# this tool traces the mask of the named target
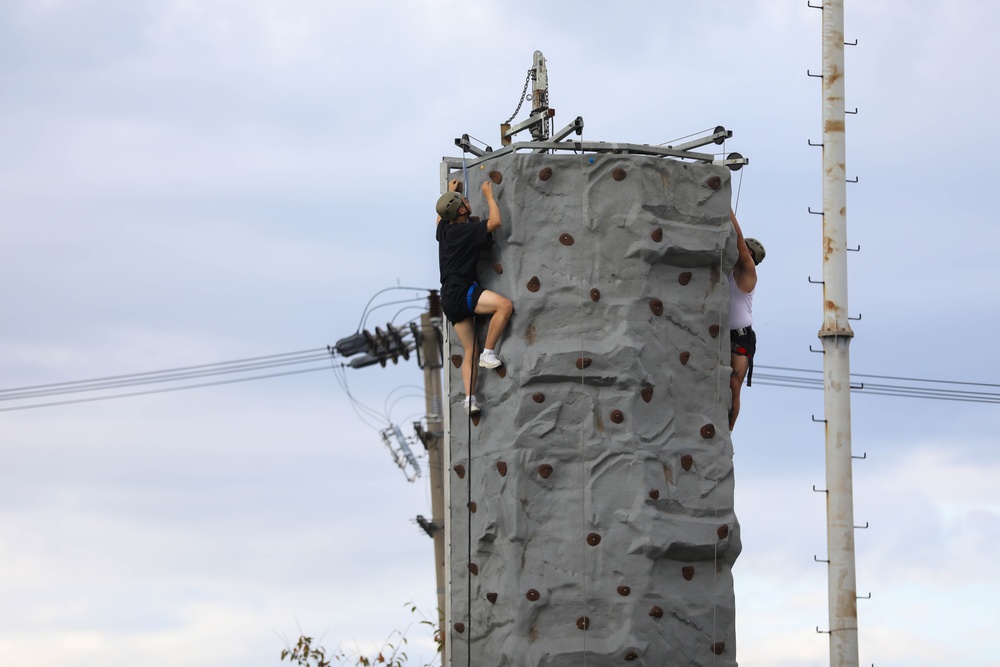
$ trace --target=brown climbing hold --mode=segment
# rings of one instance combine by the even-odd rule
[[[472,425],[473,424],[474,426],[478,426],[480,422],[481,418],[481,413],[476,413],[471,416]]]
[[[624,656],[624,660],[627,661],[634,661],[638,659],[638,656],[636,652],[632,651],[630,651]]]
[[[692,277],[692,272],[682,272],[678,277],[678,281],[682,286],[686,286],[690,281]]]
[[[467,503],[467,508],[471,511],[469,512],[476,513],[477,511],[477,504],[473,501],[471,501]]]
[[[721,539],[725,539],[729,533],[729,529],[728,525],[721,525],[717,530],[718,537]]]
[[[462,364],[463,358],[461,355],[451,355],[451,360],[455,368],[460,368]]]
[[[597,302],[600,300],[601,294],[597,288],[590,289],[590,296],[593,302]]]
[[[649,403],[653,396],[654,391],[653,387],[644,387],[640,393],[642,398],[644,402]]]
[[[488,600],[491,604],[495,604],[498,598],[498,594],[494,592],[490,592],[486,594],[487,601]]]
[[[492,267],[496,274],[498,274],[498,275],[503,273],[503,268],[501,264],[499,263],[494,263],[493,262]]]
[[[693,456],[686,454],[680,458],[682,468],[686,471],[690,470],[693,464]]]
[[[718,176],[713,176],[706,180],[706,184],[707,186],[714,190],[719,190],[722,186],[722,179]]]
[[[537,403],[543,403],[545,400],[545,394],[540,392],[538,393],[533,394],[532,399]]]
[[[533,589],[529,589],[526,594],[526,598],[530,601],[534,602],[540,599],[540,594],[537,590]]]
[[[662,241],[663,237],[663,230],[660,228],[655,228],[651,233],[651,237],[653,241],[658,243]]]
[[[649,302],[650,308],[654,315],[658,316],[662,315],[663,311],[663,303],[658,299],[654,299]]]
[[[560,234],[559,240],[563,245],[570,246],[574,244],[574,239],[571,235],[567,233]]]
[[[502,365],[495,368],[494,370],[501,379],[506,377],[506,365]]]
[[[500,184],[502,181],[502,175],[499,171],[491,170],[488,175],[491,181],[496,184]]]
[[[686,365],[687,364],[690,357],[690,352],[686,351],[683,351],[679,356],[680,361],[682,365]]]
[[[693,566],[686,566],[682,568],[682,575],[684,579],[690,581],[694,578],[695,570]]]
[[[584,357],[581,357],[577,359],[575,364],[578,369],[583,370],[589,367],[592,363],[592,359]]]
[[[651,499],[654,500],[658,500],[659,496],[660,495],[658,490],[656,489],[651,489],[648,494]]]
[[[469,567],[469,571],[475,576],[478,576],[479,570],[477,565],[473,563],[470,563],[468,567]]]
[[[613,423],[617,424],[621,424],[624,420],[624,416],[623,411],[615,409],[610,414],[610,418]]]
[[[539,291],[540,287],[540,282],[537,276],[533,276],[528,282],[526,286],[530,292],[535,292]]]
[[[576,622],[576,625],[579,629],[584,631],[589,629],[590,621],[589,617],[585,616],[579,617]]]
[[[649,616],[657,619],[662,618],[663,614],[663,609],[658,606],[653,606],[649,612]]]
[[[725,650],[725,642],[717,642],[712,644],[711,651],[716,655],[721,655]]]
[[[626,172],[623,168],[619,167],[613,170],[612,176],[615,181],[623,181],[626,177]]]
[[[587,541],[590,546],[597,546],[601,541],[601,537],[599,534],[591,532],[587,537]]]
[[[505,477],[507,473],[507,463],[499,460],[496,464],[496,467],[501,477]]]
[[[454,629],[459,633],[464,633],[465,628],[464,624],[460,622],[456,622],[454,625]]]
[[[554,471],[553,465],[547,464],[542,464],[537,469],[538,473],[543,479],[547,479]]]
[[[460,479],[464,479],[465,475],[465,469],[464,465],[460,464],[456,464],[453,468],[458,475]]]
[[[630,587],[622,585],[624,586],[619,586],[616,590],[619,595],[624,597],[629,595],[631,591]]]
[[[548,181],[551,177],[554,171],[550,167],[546,167],[541,169],[538,174],[538,178],[543,181]]]
[[[709,327],[709,332],[711,337],[714,338],[718,337],[720,330],[719,324],[714,324]]]
[[[705,439],[710,439],[714,437],[716,432],[713,424],[705,424],[700,430],[701,437]]]

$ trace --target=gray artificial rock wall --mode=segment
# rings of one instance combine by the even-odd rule
[[[516,311],[498,349],[506,364],[499,372],[482,370],[475,390],[483,413],[476,424],[462,410],[461,346],[452,334],[446,385],[449,396],[449,605],[446,629],[450,667],[596,667],[622,664],[735,667],[735,608],[731,568],[742,547],[735,513],[732,447],[727,422],[729,404],[728,275],[736,260],[735,235],[729,222],[730,174],[727,168],[654,157],[610,154],[562,155],[522,153],[504,155],[468,169],[469,190],[476,213],[486,214],[479,186],[490,177],[505,222],[479,269],[483,285],[513,299]],[[485,318],[480,318],[479,337],[485,336]]]

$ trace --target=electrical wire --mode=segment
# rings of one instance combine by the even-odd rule
[[[161,388],[97,396],[0,407],[1,412],[139,396],[295,375],[332,369],[335,377],[361,419],[374,429],[381,430],[384,426],[374,425],[389,422],[388,415],[360,403],[350,390],[346,372],[347,364],[334,362],[335,351],[327,348],[314,348],[308,350],[253,357],[229,361],[94,378],[85,380],[29,385],[0,390],[0,403],[35,400],[53,397],[130,388],[283,368],[326,360],[330,362],[321,366]],[[1000,384],[992,383],[860,373],[851,373],[852,379],[892,380],[902,384],[883,382],[857,382],[850,387],[855,394],[972,403],[1000,404],[1000,391],[983,391],[990,388],[1000,389]],[[787,388],[822,390],[823,386],[822,371],[781,366],[758,364],[754,378],[760,385]],[[947,385],[953,388],[919,385]],[[784,371],[784,373],[770,373],[765,371]],[[976,389],[959,389],[964,386]]]

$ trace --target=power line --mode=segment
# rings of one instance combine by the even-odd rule
[[[347,396],[360,419],[372,428],[378,428],[373,422],[388,421],[388,415],[360,403],[352,393],[347,383],[346,364],[334,364],[335,351],[331,348],[314,348],[306,350],[245,358],[236,360],[101,377],[83,380],[31,385],[0,390],[0,403],[24,401],[76,394],[104,391],[276,369],[322,361],[328,362],[321,366],[161,388],[88,397],[0,407],[1,412],[106,400],[200,388],[322,371],[332,370],[338,383]],[[1000,392],[980,391],[923,386],[919,384],[961,386],[981,388],[1000,388],[1000,384],[859,373],[851,373],[852,377],[893,380],[912,384],[900,384],[859,382],[850,388],[856,394],[971,403],[1000,403]],[[785,388],[821,390],[823,386],[822,371],[781,366],[755,364],[755,369],[782,371],[787,373],[755,373],[753,380],[759,385]]]

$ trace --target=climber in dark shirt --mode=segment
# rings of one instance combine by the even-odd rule
[[[479,409],[473,391],[475,365],[474,314],[491,315],[483,351],[479,358],[479,367],[496,368],[503,363],[494,351],[513,311],[513,304],[509,299],[479,286],[476,268],[481,248],[491,242],[491,234],[502,225],[500,210],[493,196],[492,183],[487,180],[481,187],[489,208],[489,215],[486,221],[470,218],[471,204],[461,193],[462,183],[453,179],[448,186],[448,191],[439,198],[436,209],[438,214],[436,236],[439,246],[442,309],[457,333],[464,350],[462,373],[466,397],[464,403],[469,414],[479,413]]]

